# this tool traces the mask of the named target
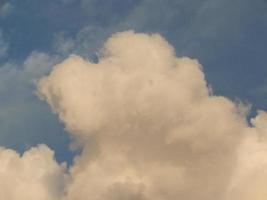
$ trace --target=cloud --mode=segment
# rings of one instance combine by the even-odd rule
[[[254,199],[261,200],[265,198],[267,193],[264,188],[266,184],[267,176],[266,170],[267,164],[266,154],[267,150],[266,141],[267,116],[266,112],[259,111],[257,117],[256,117],[250,121],[254,127],[247,132],[247,137],[243,141],[240,146],[237,153],[238,154],[237,165],[234,171],[232,180],[230,185],[228,194],[227,199],[247,200]]]
[[[9,2],[5,2],[4,4],[3,2],[2,6],[0,2],[0,18],[4,18],[8,16],[11,12],[13,8],[13,5]]]
[[[0,148],[0,159],[1,163],[0,168],[0,199],[2,200],[6,199],[13,200],[34,200],[38,199],[43,200],[58,200],[61,198],[62,190],[64,189],[64,185],[67,181],[67,176],[65,173],[66,169],[66,165],[64,164],[59,165],[54,159],[54,154],[48,147],[44,145],[40,145],[25,152],[22,156],[18,155],[15,151],[8,149]]]
[[[82,152],[67,170],[66,163],[58,163],[54,158],[54,152],[44,144],[31,148],[20,155],[12,149],[0,148],[0,200],[5,199],[15,200],[19,199],[62,200],[170,200],[176,199],[198,200],[263,200],[267,197],[265,188],[267,177],[266,169],[267,165],[266,154],[267,112],[259,111],[256,117],[251,120],[251,126],[247,123],[246,119],[249,108],[241,103],[233,102],[223,96],[215,96],[206,82],[202,67],[197,60],[185,57],[180,58],[176,57],[174,49],[164,38],[157,34],[144,34],[128,31],[112,35],[107,41],[102,49],[97,64],[74,54],[52,68],[51,74],[40,79],[37,84],[39,97],[47,101],[74,139],[73,148],[81,148]],[[18,78],[24,84],[26,79],[33,81],[47,73],[58,60],[44,53],[35,52],[24,62],[23,69],[11,68],[11,65],[6,65],[0,69],[7,76],[4,85]],[[0,87],[2,93],[5,88]],[[26,86],[25,91],[30,90]]]
[[[109,1],[109,2],[102,0],[81,0],[81,11],[86,14],[85,15],[91,19],[93,19],[94,23],[104,25],[108,25],[115,24],[119,22],[125,18],[128,14],[132,12],[133,9],[137,6],[138,6],[141,1],[142,0],[126,0],[122,1],[118,0]],[[106,16],[108,15],[109,17]]]
[[[76,37],[72,37],[68,35],[64,32],[60,32],[56,34],[55,35],[53,45],[53,50],[59,55],[60,55],[65,58],[71,54],[76,54],[80,55],[84,57],[96,58],[95,52],[103,45],[103,41],[110,35],[112,31],[109,27],[94,26],[88,25],[90,26],[86,26],[79,30],[79,32],[74,36]]]
[[[106,40],[109,35],[115,32],[130,29],[148,33],[153,32],[157,32],[161,34],[174,45],[178,55],[188,55],[196,57],[207,63],[206,68],[210,67],[217,68],[217,71],[222,70],[229,65],[229,68],[235,67],[230,63],[224,66],[219,61],[218,66],[210,66],[212,61],[217,58],[220,59],[226,54],[237,54],[235,45],[243,44],[242,40],[248,32],[246,28],[251,23],[258,20],[258,13],[261,13],[261,17],[264,16],[264,4],[261,0],[257,0],[252,4],[247,0],[240,0],[233,2],[229,0],[222,1],[220,0],[213,0],[198,1],[190,0],[186,1],[180,0],[168,0],[164,1],[158,0],[148,0],[136,1],[128,0],[118,4],[117,8],[108,3],[99,4],[99,1],[91,0],[83,0],[80,7],[89,14],[83,17],[85,20],[77,33],[72,35],[71,39],[65,41],[67,46],[74,41],[76,48],[72,53],[77,53],[86,57],[91,53],[95,51],[103,45],[102,42]],[[118,11],[116,10],[121,6],[123,8]],[[251,19],[250,15],[256,17]],[[225,59],[223,62],[228,63]],[[62,52],[66,51],[62,48]]]
[[[74,51],[75,43],[75,42],[72,38],[68,38],[64,32],[61,32],[55,35],[55,37],[53,47],[55,51],[56,52],[61,55],[66,56],[70,54],[70,53]]]
[[[2,31],[0,29],[0,60],[2,56],[3,57],[6,56],[8,49],[9,45],[7,41],[4,40],[6,39],[4,39]]]
[[[250,199],[263,200],[266,196],[263,189],[266,182],[263,170],[267,163],[262,159],[267,153],[264,147],[266,140],[259,140],[266,135],[267,114],[262,111],[252,121],[252,126],[247,125],[246,119],[247,107],[231,101],[225,97],[213,95],[206,82],[201,66],[196,60],[184,57],[177,58],[172,46],[158,34],[142,34],[129,31],[118,33],[110,37],[105,44],[98,63],[91,62],[78,56],[73,55],[54,67],[50,75],[42,78],[38,84],[38,92],[40,97],[47,101],[76,140],[76,145],[80,146],[83,150],[82,154],[75,158],[74,164],[70,169],[71,180],[67,186],[65,200],[103,200],[110,199],[171,200],[175,199],[200,200],[244,200],[244,196]]]
[[[52,68],[60,59],[56,56],[41,52],[34,51],[28,56],[23,63],[16,63],[12,61],[3,64],[0,68],[0,124],[1,128],[0,141],[0,146],[16,149],[20,153],[30,146],[36,145],[40,143],[45,143],[55,150],[57,160],[71,162],[73,153],[70,153],[68,146],[70,138],[64,131],[61,124],[57,120],[56,116],[51,113],[49,108],[45,103],[40,101],[34,94],[35,86],[35,82],[42,76],[48,73]]]

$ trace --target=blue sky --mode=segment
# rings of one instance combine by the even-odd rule
[[[64,131],[64,127],[50,109],[46,103],[39,100],[34,93],[35,89],[34,81],[48,73],[53,65],[74,53],[90,59],[97,60],[97,52],[103,43],[110,34],[131,29],[136,31],[149,33],[154,32],[159,33],[169,41],[175,48],[177,56],[187,56],[198,59],[202,65],[208,82],[216,95],[223,95],[235,100],[240,100],[252,104],[252,114],[258,109],[267,109],[267,58],[266,54],[267,40],[267,0],[133,0],[22,0],[0,0],[0,7],[0,141],[0,145],[13,148],[21,152],[33,145],[41,143],[45,143],[55,150],[57,159],[61,161],[66,160],[70,162],[74,153],[69,150],[70,136]]]

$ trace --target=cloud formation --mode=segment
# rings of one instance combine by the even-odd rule
[[[196,60],[188,58],[177,58],[172,46],[158,34],[142,34],[128,31],[122,33],[118,33],[110,37],[105,44],[98,63],[93,63],[78,56],[73,55],[54,67],[50,75],[42,78],[38,83],[38,93],[40,97],[48,102],[75,139],[73,146],[82,148],[82,154],[76,157],[74,163],[67,172],[58,164],[54,162],[50,151],[45,146],[45,152],[49,152],[42,173],[53,175],[48,177],[49,184],[36,183],[35,185],[42,184],[45,197],[37,197],[32,194],[28,199],[35,198],[42,199],[89,200],[170,200],[177,199],[196,200],[240,200],[249,199],[262,200],[266,197],[264,187],[266,183],[264,168],[267,164],[266,159],[262,159],[267,153],[264,147],[266,145],[265,136],[267,121],[267,114],[262,111],[252,120],[252,127],[246,123],[247,106],[233,102],[223,96],[213,96],[211,89],[207,85],[201,66]],[[53,184],[60,185],[58,190],[53,192],[46,188]],[[42,157],[43,151],[35,151]],[[33,165],[34,170],[38,170],[38,166]],[[8,168],[3,172],[9,174]],[[16,158],[22,161],[24,157]],[[54,166],[51,171],[50,164]]]
[[[13,200],[34,200],[38,199],[43,200],[59,200],[61,194],[65,184],[67,180],[67,175],[65,174],[66,168],[65,164],[60,165],[55,161],[53,157],[53,153],[48,147],[44,145],[40,145],[25,152],[22,156],[18,155],[15,151],[8,149],[0,148],[0,159],[1,163],[0,168],[0,199],[2,200],[6,199]]]

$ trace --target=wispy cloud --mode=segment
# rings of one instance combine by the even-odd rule
[[[12,12],[13,6],[10,2],[6,1],[8,2],[2,3],[0,1],[0,18],[4,18],[6,17]]]
[[[7,53],[9,45],[7,41],[5,39],[1,30],[0,31],[0,60],[2,56],[3,57],[7,55]]]

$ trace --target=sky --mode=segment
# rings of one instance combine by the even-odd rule
[[[107,0],[0,0],[0,146],[10,149],[19,155],[41,153],[49,156],[55,154],[55,160],[51,161],[52,170],[62,180],[66,176],[64,169],[71,175],[75,183],[70,186],[68,198],[72,200],[83,198],[77,195],[77,186],[83,182],[77,177],[100,173],[101,180],[94,182],[96,174],[87,185],[95,185],[95,192],[80,191],[84,196],[91,195],[101,199],[147,199],[154,198],[158,187],[169,195],[166,199],[181,198],[194,199],[194,196],[188,196],[188,190],[199,186],[188,182],[178,195],[171,189],[165,189],[162,185],[154,186],[144,192],[137,186],[131,187],[132,181],[121,187],[108,189],[108,196],[98,197],[96,193],[103,193],[98,186],[104,179],[106,171],[102,165],[118,162],[108,160],[109,151],[116,154],[118,150],[113,146],[127,144],[134,150],[134,145],[144,148],[147,144],[136,144],[127,140],[132,137],[113,136],[113,132],[125,132],[111,125],[111,112],[114,116],[114,123],[121,127],[125,124],[137,124],[137,131],[146,133],[145,129],[156,126],[160,116],[157,112],[161,112],[164,119],[170,120],[171,125],[163,120],[163,124],[156,132],[159,138],[173,141],[177,137],[186,144],[190,141],[198,143],[191,150],[206,145],[212,150],[214,146],[195,139],[194,131],[184,128],[176,128],[172,123],[180,123],[170,108],[176,108],[187,117],[183,126],[193,126],[187,121],[204,115],[212,121],[212,117],[219,117],[223,123],[228,124],[231,130],[224,130],[223,125],[216,121],[214,130],[220,130],[218,135],[234,131],[241,132],[262,132],[266,124],[260,120],[266,116],[257,110],[267,110],[267,58],[266,54],[267,40],[267,0]],[[231,139],[222,137],[210,137],[206,130],[213,130],[204,119],[196,124],[204,133],[203,137],[214,143],[220,139],[233,145],[222,145],[221,149],[213,150],[221,152],[228,148],[234,152],[239,139],[237,135]],[[163,177],[170,177],[164,171],[172,171],[178,165],[187,169],[186,164],[179,160],[175,165],[163,166],[163,160],[159,160],[160,167],[150,174],[148,180],[144,181],[145,186],[152,184],[154,175],[158,173]],[[169,99],[184,102],[188,94],[189,101],[196,98],[201,111],[190,112],[182,111],[182,106]],[[86,158],[92,150],[93,157],[97,157],[96,149],[102,149],[104,156],[95,163],[101,170],[91,169]],[[145,78],[142,74],[151,74],[151,82],[161,79],[164,83],[138,93],[137,87],[146,87]],[[128,110],[124,103],[143,111],[151,120],[140,118],[150,125],[141,125],[140,119],[130,115],[138,111]],[[165,152],[156,139],[153,144],[158,147],[154,151],[163,151],[162,156],[171,155],[168,161],[174,159],[169,152],[187,150],[178,148],[176,143]],[[159,130],[171,132],[171,128],[187,132],[191,137],[171,135],[163,138]],[[128,153],[136,160],[148,159],[147,163],[152,165],[151,152],[144,149],[144,158],[137,152]],[[183,73],[185,78],[178,76],[176,81],[167,69],[177,65],[185,68],[176,74]],[[221,97],[227,99],[228,103],[218,99],[211,103],[203,103],[201,98]],[[113,196],[114,190],[123,191],[130,190],[138,196],[127,196],[126,192],[119,196]],[[206,174],[204,167],[199,170],[188,169],[202,181],[201,173]],[[211,192],[195,192],[206,200],[210,198]],[[139,173],[143,167],[127,164],[131,170]],[[193,161],[194,155],[185,154],[191,163],[201,165],[201,161]],[[213,191],[218,194],[225,180],[220,181]],[[231,162],[234,156],[230,152],[228,158],[222,156],[221,161]],[[45,196],[43,200],[51,200],[62,192],[58,188],[57,195]],[[242,198],[238,192],[222,199]],[[218,104],[218,116],[208,109]],[[99,65],[99,70],[85,70],[87,66]],[[146,45],[156,49],[155,54],[159,53],[158,59]],[[240,148],[254,148],[245,142]],[[132,74],[136,74],[141,86],[136,83]],[[80,168],[84,165],[89,169],[83,173]],[[56,187],[65,188],[65,180]],[[112,176],[117,178],[123,175],[113,172]],[[192,181],[192,176],[184,175],[186,180]],[[147,140],[147,138],[136,137],[132,140]],[[66,169],[58,164],[66,161]],[[168,79],[161,77],[161,73],[168,74]],[[160,102],[153,102],[153,95],[158,98]],[[232,105],[238,110],[228,112]],[[196,103],[192,100],[192,109],[196,109]],[[97,132],[105,132],[104,136],[98,136]],[[242,131],[252,127],[256,128],[251,131]],[[241,188],[249,187],[245,181]],[[179,64],[171,64],[176,58]],[[212,161],[214,155],[206,155]],[[27,158],[17,156],[24,162]],[[154,70],[147,65],[156,65]],[[112,137],[122,142],[113,142]],[[230,171],[230,166],[225,166],[226,171]],[[200,114],[203,110],[207,110],[207,114]],[[260,187],[265,184],[254,183]],[[198,70],[189,68],[194,65]],[[135,174],[136,181],[140,175]],[[107,182],[113,183],[111,177]],[[243,149],[240,158],[242,163]],[[213,179],[206,178],[208,183]],[[149,102],[150,106],[142,106]],[[260,148],[264,148],[264,144],[260,144]],[[118,64],[118,69],[112,68]]]

